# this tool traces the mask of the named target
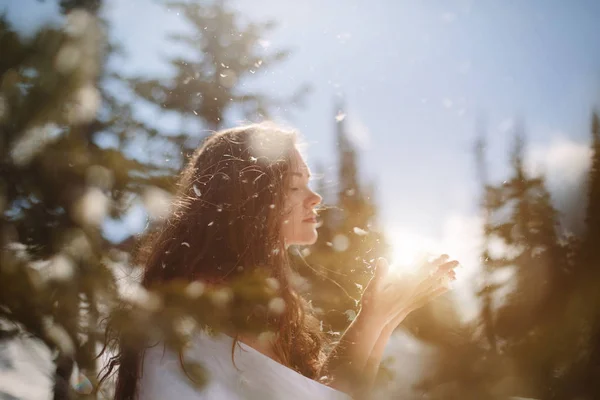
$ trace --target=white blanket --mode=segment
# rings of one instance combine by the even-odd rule
[[[222,334],[217,337],[212,337],[201,331],[194,338],[190,346],[184,354],[184,360],[196,362],[204,366],[208,374],[208,383],[201,389],[196,389],[188,379],[181,369],[179,358],[176,353],[166,349],[164,345],[158,345],[147,350],[144,355],[142,375],[139,383],[138,400],[195,400],[212,399],[233,400],[250,399],[254,400],[285,399],[329,399],[350,400],[349,396],[304,376],[284,366],[243,343],[236,345],[234,352],[235,367],[231,360],[233,338]]]

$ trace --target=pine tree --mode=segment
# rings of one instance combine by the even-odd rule
[[[449,299],[443,302],[436,301],[418,313],[413,329],[418,328],[415,335],[431,345],[435,346],[436,352],[433,364],[428,369],[426,375],[415,387],[416,391],[433,399],[487,399],[502,398],[500,394],[494,392],[493,387],[502,377],[502,370],[497,351],[497,339],[495,329],[495,311],[494,296],[499,285],[492,280],[494,265],[490,263],[489,246],[489,239],[484,235],[481,260],[481,274],[480,285],[477,289],[477,294],[481,301],[481,312],[477,319],[468,323],[461,323],[455,304]],[[489,186],[487,172],[485,127],[480,119],[477,126],[477,137],[474,148],[477,176],[483,192],[482,200],[480,204],[484,231],[489,231],[491,224],[491,209],[488,199]]]
[[[491,223],[486,231],[490,241],[500,241],[504,249],[501,254],[490,254],[489,264],[496,270],[510,268],[513,272],[513,290],[504,297],[503,304],[494,310],[496,333],[502,341],[501,353],[513,366],[514,371],[510,372],[508,377],[514,381],[505,388],[515,395],[544,396],[549,393],[549,381],[560,360],[565,345],[556,341],[563,335],[556,325],[559,317],[563,315],[572,285],[570,277],[571,268],[568,262],[568,248],[560,236],[557,221],[557,213],[553,206],[542,176],[532,177],[525,171],[524,162],[525,139],[523,127],[518,124],[511,158],[513,171],[511,178],[500,185],[489,187],[488,194],[491,213]]]
[[[289,98],[277,98],[246,86],[248,81],[270,67],[286,59],[289,52],[269,50],[270,43],[262,38],[276,26],[272,22],[258,23],[244,21],[241,16],[230,8],[226,0],[215,0],[207,2],[166,2],[167,6],[180,12],[194,31],[190,34],[177,34],[171,35],[172,42],[183,44],[191,50],[188,57],[169,60],[176,70],[175,77],[164,79],[148,79],[136,78],[131,80],[131,86],[138,95],[165,110],[175,111],[181,115],[182,122],[191,120],[199,122],[207,130],[218,130],[226,124],[226,114],[233,109],[240,110],[246,118],[252,121],[268,118],[272,109],[282,110],[289,104],[299,103],[307,91],[307,87],[302,87]],[[187,153],[198,144],[198,133],[180,132],[182,133],[168,138]],[[145,126],[148,131],[153,129]]]
[[[581,239],[576,265],[577,283],[572,302],[570,324],[579,329],[578,359],[570,364],[569,369],[565,372],[560,393],[572,393],[593,398],[600,396],[600,384],[598,379],[600,372],[600,298],[597,288],[597,281],[599,276],[600,254],[598,243],[600,243],[600,119],[597,113],[593,111],[591,125],[591,166],[589,172],[586,208],[585,231]]]
[[[493,312],[493,300],[494,292],[498,289],[497,284],[491,281],[493,271],[493,267],[489,262],[490,258],[489,251],[489,235],[485,234],[484,239],[482,255],[480,259],[482,263],[482,275],[481,273],[482,286],[476,294],[482,299],[482,306],[480,319],[483,327],[483,333],[490,347],[492,354],[496,354],[497,350],[496,337]],[[489,232],[490,228],[490,216],[491,212],[488,195],[488,183],[487,164],[485,156],[486,145],[485,127],[478,126],[479,134],[475,146],[475,155],[479,181],[484,193],[483,200],[481,206],[484,232]]]
[[[492,240],[500,240],[505,247],[504,253],[488,259],[488,263],[496,269],[509,268],[514,269],[516,288],[499,312],[498,319],[498,334],[504,336],[527,331],[527,325],[534,319],[537,307],[546,296],[552,283],[559,280],[563,272],[563,252],[558,243],[556,212],[551,203],[549,194],[542,177],[529,177],[524,168],[524,152],[525,140],[522,126],[517,126],[512,157],[513,176],[497,187],[489,187],[488,195],[491,223],[485,234]]]
[[[102,146],[100,136],[125,134],[119,101],[104,91],[100,82],[109,75],[104,66],[109,51],[103,25],[94,14],[99,10],[100,1],[71,1],[60,2],[66,20],[64,29],[41,27],[31,39],[21,37],[4,18],[0,18],[0,115],[2,184],[0,193],[2,216],[0,223],[2,254],[0,265],[0,330],[4,338],[24,334],[37,338],[58,354],[55,360],[54,398],[72,397],[68,383],[75,366],[93,382],[96,375],[96,349],[104,338],[99,326],[101,310],[106,308],[116,296],[114,277],[103,261],[109,258],[111,244],[102,234],[101,224],[109,216],[116,218],[125,211],[130,195],[139,193],[147,187],[166,186],[165,179],[156,173],[157,169],[133,160],[120,149]]]
[[[344,104],[338,103],[336,107],[336,121],[335,130],[338,155],[338,163],[337,193],[320,214],[322,225],[319,229],[318,242],[306,250],[305,260],[299,260],[299,267],[302,273],[309,275],[312,286],[310,296],[314,306],[324,311],[323,317],[324,327],[327,331],[338,332],[342,331],[356,315],[361,294],[372,273],[371,268],[377,258],[386,254],[386,247],[382,233],[378,226],[376,208],[373,197],[375,192],[361,183],[358,171],[359,167],[356,150],[350,140],[345,122]]]
[[[113,167],[103,151],[90,143],[90,132],[100,100],[96,86],[102,55],[102,33],[92,14],[79,10],[67,13],[67,32],[51,28],[42,28],[31,41],[23,39],[11,29],[7,21],[2,21],[1,45],[2,61],[0,97],[2,105],[2,163],[3,185],[2,244],[3,252],[0,282],[0,299],[3,321],[13,323],[12,332],[16,334],[22,330],[46,343],[50,349],[57,351],[54,398],[70,398],[69,380],[75,361],[86,375],[93,377],[97,339],[98,296],[111,293],[113,287],[112,274],[99,264],[104,244],[98,230],[98,224],[106,211]],[[80,319],[81,309],[87,309],[87,314]]]
[[[592,140],[591,144],[592,152],[592,161],[588,181],[587,205],[585,222],[586,228],[582,244],[581,255],[581,264],[584,270],[583,274],[591,279],[597,278],[600,274],[600,248],[598,244],[600,241],[600,118],[595,111],[592,115],[591,128]]]

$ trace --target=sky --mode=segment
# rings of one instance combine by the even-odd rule
[[[374,184],[380,220],[399,258],[427,248],[449,253],[465,266],[463,294],[468,293],[477,269],[480,239],[480,219],[477,213],[479,190],[472,149],[478,122],[487,132],[490,179],[497,181],[506,178],[512,125],[519,119],[524,121],[529,141],[527,156],[531,170],[547,174],[553,195],[560,206],[561,194],[580,181],[589,163],[588,144],[590,112],[600,101],[600,36],[596,30],[600,14],[600,1],[586,0],[567,2],[555,0],[407,0],[370,2],[354,0],[305,1],[259,0],[231,0],[229,4],[247,21],[274,21],[277,27],[262,39],[268,50],[288,49],[291,57],[272,68],[259,70],[247,84],[277,96],[290,94],[304,83],[313,88],[303,107],[294,108],[274,117],[300,130],[307,145],[307,159],[313,170],[318,163],[326,166],[327,179],[335,179],[335,103],[343,95],[348,133],[359,150],[360,171],[365,182]],[[178,13],[154,0],[106,0],[103,14],[109,23],[111,39],[122,45],[124,55],[111,60],[111,66],[126,76],[166,77],[174,72],[166,60],[173,55],[186,56],[186,49],[168,40],[169,33],[190,31]],[[0,0],[0,7],[20,30],[32,33],[41,22],[59,22],[54,2]],[[180,125],[176,120],[136,102],[136,109],[166,131]],[[107,229],[115,234],[138,231],[145,226],[144,214],[138,209],[128,217],[126,226],[112,224]]]
[[[376,1],[340,0],[230,0],[230,4],[249,21],[274,21],[278,25],[263,41],[270,49],[290,49],[290,58],[275,67],[258,71],[248,84],[275,95],[289,94],[305,82],[313,88],[304,106],[275,117],[300,130],[307,144],[308,164],[314,169],[318,162],[326,166],[329,174],[335,174],[335,101],[343,94],[347,108],[345,122],[358,149],[362,177],[375,185],[381,220],[389,239],[401,255],[424,247],[447,252],[464,264],[456,290],[464,316],[472,317],[478,311],[472,297],[472,286],[476,276],[481,236],[481,220],[476,210],[479,194],[472,151],[476,125],[480,120],[487,133],[490,178],[496,182],[506,177],[512,126],[518,118],[524,121],[528,135],[527,166],[532,171],[545,173],[557,207],[565,206],[564,193],[579,185],[589,164],[589,122],[592,108],[600,106],[600,2],[593,0],[384,0]],[[174,45],[165,37],[169,33],[187,30],[178,13],[152,0],[105,0],[104,16],[109,20],[111,38],[121,44],[126,54],[112,61],[112,66],[128,76],[164,77],[173,72],[166,61],[167,56],[185,55],[185,49]],[[41,22],[60,22],[54,1],[0,0],[0,9],[19,30],[32,33]],[[127,229],[134,231],[144,227],[144,215],[138,211],[128,218]],[[158,125],[168,128],[174,121],[139,106],[139,112],[152,115]]]
[[[260,69],[247,84],[277,96],[290,94],[304,83],[313,88],[304,105],[274,116],[279,120],[300,130],[307,145],[308,164],[314,169],[317,164],[326,166],[326,179],[335,179],[335,153],[336,103],[343,95],[348,132],[359,151],[360,169],[364,182],[375,185],[380,221],[400,258],[420,249],[448,252],[466,266],[465,284],[471,285],[479,254],[480,220],[477,214],[479,190],[472,148],[478,122],[487,131],[490,180],[497,181],[506,178],[512,127],[517,119],[524,121],[529,141],[527,155],[529,168],[547,175],[555,201],[561,205],[561,194],[580,181],[589,162],[589,123],[591,111],[600,101],[600,37],[597,33],[597,22],[600,18],[600,1],[514,0],[411,0],[370,2],[354,0],[306,1],[256,0],[232,0],[228,3],[247,21],[274,21],[277,27],[262,40],[267,50],[288,49],[291,57],[272,68]],[[124,55],[113,59],[110,66],[126,76],[166,77],[173,73],[167,57],[186,56],[187,49],[170,42],[168,34],[190,30],[179,14],[155,0],[106,0],[103,15],[109,23],[111,39],[123,46]],[[19,30],[32,33],[43,22],[60,22],[55,2],[0,0],[0,7]],[[178,121],[133,100],[138,112],[166,131],[179,126]],[[145,226],[144,213],[137,209],[128,217],[126,226],[112,224],[106,228],[114,235],[138,231]]]
[[[272,49],[289,49],[292,55],[285,63],[258,73],[252,84],[274,94],[290,93],[301,84],[308,83],[314,89],[305,106],[280,117],[301,131],[309,145],[308,156],[310,163],[334,166],[335,98],[344,94],[351,134],[361,151],[359,156],[364,177],[376,185],[382,218],[389,229],[404,230],[428,237],[440,237],[449,212],[472,214],[476,211],[477,185],[472,151],[477,118],[483,119],[489,135],[489,158],[492,178],[501,179],[507,167],[507,147],[511,143],[510,128],[516,117],[525,121],[533,153],[540,154],[539,147],[549,146],[562,138],[584,144],[588,139],[590,112],[600,93],[600,37],[595,24],[600,16],[600,3],[592,1],[563,2],[559,1],[382,1],[375,4],[359,1],[320,1],[240,0],[232,2],[236,9],[252,21],[274,20],[278,26],[266,39]],[[185,30],[185,25],[174,12],[148,0],[112,1],[105,12],[113,25],[113,36],[119,39],[129,55],[120,64],[126,73],[158,76],[172,72],[160,54],[181,54],[182,50],[165,39],[166,33]]]

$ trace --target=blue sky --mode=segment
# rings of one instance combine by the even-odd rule
[[[553,0],[413,0],[385,1],[331,0],[327,1],[231,0],[231,4],[252,21],[274,20],[278,27],[265,39],[272,49],[290,48],[291,58],[276,67],[257,72],[248,84],[277,95],[290,93],[305,82],[314,88],[304,107],[278,117],[301,130],[308,144],[309,164],[314,167],[317,161],[331,168],[335,166],[334,139],[335,118],[334,99],[343,92],[348,108],[346,121],[361,152],[359,156],[364,177],[375,183],[382,221],[397,246],[418,246],[420,241],[434,244],[465,258],[476,260],[478,227],[476,174],[472,152],[477,117],[484,117],[490,141],[489,155],[492,178],[501,179],[507,168],[510,127],[516,117],[523,117],[529,134],[531,158],[544,172],[567,175],[553,182],[558,192],[573,179],[577,179],[585,165],[585,145],[589,137],[588,124],[592,107],[599,103],[600,89],[600,2],[592,0],[565,1]],[[111,24],[111,37],[123,45],[126,55],[111,64],[127,75],[163,76],[172,72],[164,56],[186,53],[166,39],[166,34],[187,29],[177,13],[151,0],[107,0],[104,13]],[[55,2],[40,3],[34,0],[0,0],[0,7],[21,30],[30,31],[41,21],[57,21]],[[174,119],[155,117],[158,124],[168,128]]]

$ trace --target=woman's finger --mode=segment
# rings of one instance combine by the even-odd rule
[[[373,278],[375,282],[375,284],[380,285],[388,274],[389,269],[389,265],[386,259],[382,257],[379,257],[377,261],[375,266],[375,270]]]
[[[438,269],[419,284],[418,292],[425,292],[435,286],[439,280],[447,276],[455,279],[455,274],[453,270],[455,268],[459,265],[457,261],[451,261],[440,265]]]
[[[411,312],[418,309],[422,307],[426,304],[443,294],[449,291],[450,289],[449,287],[444,285],[444,286],[434,288],[432,290],[416,299],[409,308]]]
[[[445,287],[449,288],[452,281],[456,280],[456,276],[454,271],[450,270],[434,280],[430,280],[426,285],[421,285],[418,291],[415,292],[414,299],[419,299],[428,295],[436,290],[441,287]]]
[[[420,277],[421,283],[427,281],[430,277],[435,275],[449,266],[449,255],[443,254],[437,258],[424,264],[420,270]]]
[[[440,265],[436,271],[432,274],[432,278],[436,279],[436,278],[444,275],[449,272],[452,272],[459,264],[459,262],[455,260],[454,260],[447,262]]]
[[[370,299],[371,295],[375,292],[379,291],[383,283],[385,277],[387,276],[389,267],[386,258],[380,257],[377,261],[375,265],[374,272],[373,276],[365,288],[362,300],[365,305]]]
[[[437,267],[445,262],[449,259],[449,255],[447,254],[443,254],[430,262],[434,267]]]
[[[449,287],[445,286],[435,288],[427,293],[419,296],[413,301],[409,304],[408,308],[403,310],[397,314],[391,322],[393,325],[397,326],[403,321],[406,315],[422,307],[434,299],[445,293],[449,291]]]

